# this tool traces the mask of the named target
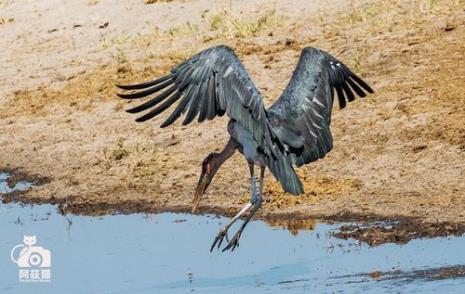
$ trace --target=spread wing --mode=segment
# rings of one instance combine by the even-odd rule
[[[118,87],[126,90],[145,89],[131,94],[118,94],[119,98],[132,99],[142,98],[163,91],[155,97],[136,107],[126,110],[131,113],[138,113],[146,110],[150,110],[135,121],[143,122],[160,114],[176,103],[176,107],[160,127],[167,127],[177,120],[181,115],[185,114],[183,125],[189,124],[197,117],[199,122],[226,114],[231,118],[239,122],[242,126],[253,134],[255,140],[261,145],[265,139],[266,123],[265,110],[262,97],[252,82],[245,69],[235,54],[228,46],[217,46],[205,50],[185,61],[172,69],[170,74],[155,80],[145,83]]]
[[[253,138],[261,150],[266,156],[268,167],[275,177],[279,180],[286,191],[295,194],[301,194],[302,186],[289,160],[288,156],[284,155],[276,142],[272,140],[266,112],[262,98],[240,61],[231,49],[225,46],[217,46],[205,50],[185,61],[172,69],[170,74],[149,82],[118,87],[125,90],[142,90],[137,92],[128,94],[118,94],[119,97],[126,99],[136,99],[146,97],[159,92],[158,95],[142,104],[126,111],[131,113],[148,112],[135,120],[139,122],[145,121],[154,117],[176,104],[175,108],[160,127],[166,127],[176,121],[181,115],[185,114],[183,125],[190,124],[197,116],[199,122],[226,114],[252,134]]]
[[[331,116],[335,90],[338,96],[340,108],[344,108],[348,102],[355,100],[355,94],[363,98],[369,93],[373,93],[372,89],[346,66],[331,55],[321,50],[307,47],[303,50],[296,68],[289,83],[280,98],[267,110],[274,140],[279,140],[292,162],[298,166],[323,158],[332,148],[333,142],[330,128]]]

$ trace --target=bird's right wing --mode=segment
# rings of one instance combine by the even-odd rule
[[[355,100],[354,92],[361,97],[366,97],[366,92],[370,93],[374,92],[368,85],[341,62],[329,54],[321,50],[308,47],[303,50],[297,66],[289,83],[281,96],[267,111],[274,140],[278,140],[295,165],[300,166],[324,157],[332,148],[332,137],[330,127],[332,109],[335,89],[337,91],[340,108],[344,108],[348,102]]]

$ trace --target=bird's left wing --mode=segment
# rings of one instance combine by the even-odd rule
[[[290,157],[292,162],[298,166],[314,161],[323,157],[332,149],[332,137],[330,129],[331,115],[334,97],[334,90],[337,91],[340,108],[344,108],[348,102],[355,100],[355,94],[361,97],[365,97],[367,92],[372,93],[372,89],[346,66],[328,53],[318,49],[308,47],[303,50],[297,66],[289,83],[280,98],[267,110],[270,126],[274,141],[279,141],[286,154]]]
[[[190,58],[172,69],[170,74],[155,80],[141,84],[129,85],[119,85],[118,87],[125,90],[143,90],[129,94],[118,94],[119,98],[132,99],[142,98],[163,91],[159,95],[136,107],[126,110],[131,113],[135,113],[150,110],[135,121],[142,122],[157,116],[174,104],[179,101],[175,109],[161,125],[161,127],[167,127],[177,120],[182,114],[186,114],[182,125],[190,124],[197,116],[199,122],[226,114],[252,133],[254,138],[260,146],[263,146],[266,135],[266,116],[262,98],[234,51],[227,46],[221,45],[205,50]]]

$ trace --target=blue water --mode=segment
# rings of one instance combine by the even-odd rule
[[[237,293],[434,293],[465,293],[465,278],[432,281],[417,279],[411,281],[395,280],[379,281],[360,274],[381,271],[425,269],[453,265],[465,264],[465,238],[459,237],[416,240],[404,245],[389,244],[371,248],[351,240],[341,240],[330,237],[327,232],[337,229],[338,225],[317,224],[314,230],[301,231],[295,236],[285,229],[273,228],[261,221],[252,221],[242,236],[240,247],[233,252],[209,252],[210,245],[219,229],[229,219],[220,217],[165,213],[153,215],[138,214],[98,217],[76,216],[61,216],[52,205],[24,206],[17,204],[0,204],[0,293]],[[26,283],[18,281],[18,266],[10,260],[10,251],[16,245],[22,243],[23,235],[37,235],[37,245],[50,250],[52,256],[51,283]]]

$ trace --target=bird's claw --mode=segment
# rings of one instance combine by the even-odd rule
[[[225,227],[221,229],[218,234],[215,238],[214,243],[213,241],[212,245],[210,249],[210,251],[211,253],[214,248],[216,244],[218,249],[220,247],[222,243],[224,238],[226,238],[226,241],[229,242],[229,239],[227,233],[228,229],[229,228]]]
[[[233,250],[237,247],[239,247],[239,240],[241,235],[241,231],[239,230],[233,237],[226,247],[221,251],[223,252],[228,250],[235,251]]]

